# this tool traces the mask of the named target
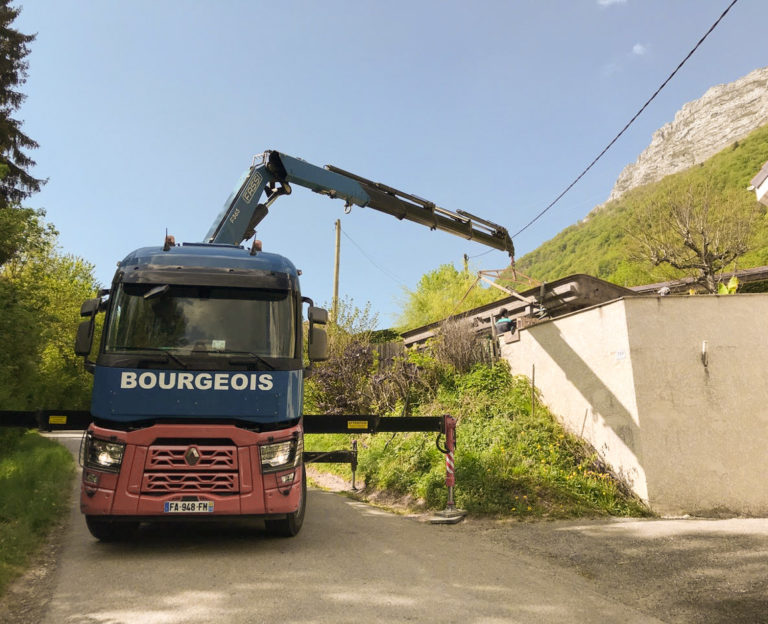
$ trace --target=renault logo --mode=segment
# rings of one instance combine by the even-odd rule
[[[194,447],[190,447],[186,452],[184,456],[185,460],[188,465],[193,466],[197,464],[200,458],[200,454],[198,450]]]

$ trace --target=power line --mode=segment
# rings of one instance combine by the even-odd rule
[[[473,259],[485,256],[486,255],[498,250],[494,249],[490,249],[483,252],[473,255],[468,255],[466,259]],[[597,200],[599,196],[597,195],[593,195],[590,197],[582,200],[581,205],[590,205],[594,206],[594,203],[590,203]]]
[[[344,236],[356,247],[371,264],[388,277],[403,287],[406,288],[408,287],[398,278],[387,270],[382,267],[373,260],[360,245],[355,242],[347,233],[342,227],[341,231]]]
[[[557,203],[571,188],[577,184],[580,180],[600,159],[614,144],[643,112],[683,66],[718,25],[735,4],[739,0],[733,0],[675,69],[617,135],[613,139],[583,171],[547,206],[522,228],[513,235],[513,239],[531,226]]]
[[[472,259],[484,256],[494,251],[498,251],[495,249],[490,249],[486,251],[475,255],[469,256],[467,256],[467,259]]]

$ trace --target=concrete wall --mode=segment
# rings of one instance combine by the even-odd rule
[[[768,294],[749,295],[681,297],[640,297],[623,299],[521,330],[519,341],[508,344],[501,338],[502,352],[515,374],[531,375],[535,364],[536,383],[545,401],[570,430],[588,439],[604,457],[657,512],[667,514],[726,512],[768,516],[768,383]],[[702,360],[702,346],[706,340],[706,367]]]

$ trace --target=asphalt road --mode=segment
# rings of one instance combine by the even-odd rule
[[[768,522],[751,526],[759,541],[737,542],[740,525],[716,532],[705,544],[696,543],[695,555],[718,540],[732,550],[734,559],[721,559],[718,570],[700,567],[691,578],[685,568],[700,561],[682,556],[688,551],[681,527],[700,533],[700,526],[673,521],[499,524],[471,520],[457,526],[440,526],[382,511],[334,493],[310,489],[307,516],[302,532],[294,539],[267,538],[260,522],[146,526],[133,543],[104,545],[89,536],[75,499],[69,523],[61,532],[52,572],[35,588],[33,569],[25,608],[10,609],[12,623],[45,622],[50,624],[191,623],[453,622],[486,624],[529,622],[768,622],[768,600],[765,593],[765,572],[768,559]],[[702,609],[699,604],[715,592],[728,590],[721,603]],[[746,566],[747,578],[738,581],[736,560]],[[80,440],[72,438],[63,440],[73,451]],[[727,583],[716,575],[727,571]]]

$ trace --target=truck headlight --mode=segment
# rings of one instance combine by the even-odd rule
[[[88,434],[85,441],[84,450],[84,465],[87,467],[110,472],[119,472],[122,461],[125,448],[125,444],[118,442],[110,442],[96,438]]]
[[[265,473],[294,468],[301,463],[303,451],[303,440],[292,439],[286,441],[263,445],[260,448],[260,452],[262,468],[262,472]]]

